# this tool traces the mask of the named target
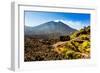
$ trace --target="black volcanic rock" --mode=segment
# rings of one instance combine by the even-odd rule
[[[44,35],[46,37],[58,37],[64,35],[69,35],[73,32],[77,30],[70,27],[66,24],[64,24],[64,23],[60,21],[59,22],[49,21],[51,22],[47,22],[43,24],[33,27],[27,27],[26,25],[24,29],[26,30],[24,30],[25,34],[26,35],[31,36],[36,35],[40,35],[38,36],[42,35],[43,36]]]

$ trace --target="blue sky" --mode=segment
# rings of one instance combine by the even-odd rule
[[[25,22],[24,20],[26,26],[28,26],[32,27],[37,26],[46,22],[53,21],[57,22],[60,21],[61,21],[66,24],[73,28],[78,29],[80,29],[84,27],[85,26],[91,25],[90,24],[90,14],[78,13],[71,13],[57,12],[46,12],[32,11],[24,11],[25,18]]]

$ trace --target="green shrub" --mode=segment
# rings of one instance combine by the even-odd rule
[[[89,40],[89,36],[88,35],[84,35],[84,34],[80,36],[80,39],[83,40]]]
[[[82,47],[85,48],[89,48],[90,46],[90,42],[89,41],[85,41],[82,43]]]
[[[78,31],[77,31],[73,33],[72,34],[70,37],[72,39],[76,38],[78,33]]]

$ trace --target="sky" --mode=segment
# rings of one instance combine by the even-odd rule
[[[90,14],[80,13],[69,13],[65,12],[67,13],[61,12],[46,12],[32,11],[24,11],[24,20],[25,26],[28,26],[33,27],[37,26],[46,22],[53,21],[57,22],[60,21],[68,25],[73,28],[78,30],[86,26],[89,26],[90,24]]]

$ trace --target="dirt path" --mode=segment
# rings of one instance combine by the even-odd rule
[[[67,41],[63,42],[58,42],[52,46],[55,48],[60,45],[62,45],[66,43]]]
[[[65,42],[57,42],[56,44],[52,45],[55,49],[58,47],[62,47],[64,44],[68,42],[69,41],[63,41]],[[89,58],[89,55],[84,53],[76,52],[78,54],[82,55],[83,58]],[[83,41],[84,42],[86,40],[81,40],[78,38],[76,38],[71,40],[70,41],[78,40],[76,41]]]
[[[66,43],[67,42],[69,41],[60,42],[62,41],[58,42],[57,43],[52,45],[55,49],[57,46],[60,46]],[[80,41],[79,38],[74,38],[76,39],[69,40],[72,41],[76,40]]]

